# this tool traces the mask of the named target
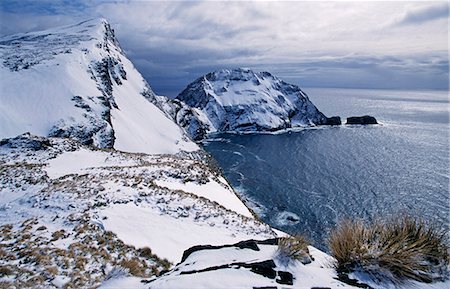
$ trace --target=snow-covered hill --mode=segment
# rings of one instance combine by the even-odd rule
[[[46,31],[19,34],[0,38],[0,80],[0,138],[12,137],[27,132],[37,135],[48,136],[70,137],[101,148],[112,148],[132,152],[161,153],[175,153],[181,150],[189,151],[198,150],[197,146],[189,140],[185,133],[154,105],[146,99],[154,97],[151,88],[124,54],[108,22],[102,18],[79,23],[75,25],[51,29]]]
[[[180,261],[184,250],[194,245],[205,244],[221,245],[253,238],[259,239],[272,238],[276,235],[269,226],[253,218],[250,212],[219,173],[211,168],[206,154],[202,151],[175,155],[150,155],[139,153],[127,153],[114,150],[95,149],[66,138],[43,138],[26,134],[10,139],[3,139],[0,143],[0,233],[0,288],[17,288],[93,288],[119,272],[121,276],[154,277],[162,270]]]
[[[292,127],[327,124],[327,117],[317,109],[307,96],[298,86],[287,83],[267,72],[256,73],[248,69],[225,69],[210,73],[201,77],[186,87],[176,98],[185,103],[192,110],[184,109],[181,114],[174,117],[182,127],[189,127],[188,131],[194,139],[202,139],[206,133],[234,131],[242,132],[253,131],[273,131]],[[183,114],[189,116],[184,118]]]

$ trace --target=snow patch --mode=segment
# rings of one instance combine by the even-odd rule
[[[49,160],[48,164],[44,169],[49,177],[53,179],[56,179],[63,176],[71,174],[79,174],[88,173],[90,169],[94,168],[118,166],[128,166],[137,165],[136,161],[129,159],[123,159],[115,157],[111,153],[84,149],[81,149],[73,152],[65,152],[59,155],[55,158]]]
[[[235,243],[239,241],[251,238],[261,238],[262,236],[251,235],[246,232],[231,231],[229,229],[212,225],[205,222],[200,222],[187,218],[176,219],[169,215],[161,214],[159,210],[155,210],[151,208],[139,206],[130,203],[128,204],[118,204],[107,208],[99,213],[101,217],[106,217],[102,222],[106,230],[112,231],[127,244],[133,245],[139,248],[147,246],[151,248],[153,252],[162,258],[166,258],[170,261],[175,263],[180,261],[183,253],[188,248],[198,244],[221,245],[229,243]]]
[[[222,177],[222,184],[210,179],[206,184],[199,184],[192,182],[186,182],[184,183],[176,181],[160,180],[156,180],[155,183],[160,186],[175,190],[180,190],[194,194],[216,202],[221,205],[228,209],[236,212],[240,214],[248,217],[253,218],[253,216],[248,209],[240,200],[232,190],[226,183],[226,182]]]

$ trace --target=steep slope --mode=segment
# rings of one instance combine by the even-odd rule
[[[198,150],[197,146],[189,140],[183,131],[142,95],[145,91],[147,97],[155,97],[150,87],[126,57],[117,40],[112,29],[106,20],[100,19],[82,22],[74,25],[37,32],[13,35],[0,38],[0,76],[2,83],[0,90],[0,138],[12,137],[25,132],[45,136],[71,137],[87,144],[102,148],[115,148],[124,151],[154,153],[175,153],[181,150],[189,151]]]
[[[285,82],[267,72],[256,73],[248,69],[231,69],[223,69],[203,76],[187,86],[187,88],[178,95],[177,99],[183,102],[193,109],[188,113],[189,118],[177,116],[178,123],[184,127],[194,126],[199,130],[194,134],[192,128],[187,130],[195,140],[203,137],[205,133],[233,131],[271,131],[293,127],[326,124],[328,123],[327,117],[318,110],[299,87]],[[193,125],[194,121],[202,125]]]

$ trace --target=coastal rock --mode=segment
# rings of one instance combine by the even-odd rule
[[[376,121],[375,117],[367,115],[363,115],[365,116],[359,116],[351,117],[347,118],[347,120],[346,124],[349,125],[357,124],[361,125],[374,124],[378,124],[377,119]]]
[[[177,112],[172,116],[180,126],[186,129],[193,139],[200,139],[209,133],[218,132],[241,132],[274,131],[293,127],[310,126],[332,123],[338,123],[336,118],[329,119],[315,107],[308,97],[298,86],[287,83],[267,72],[254,72],[248,69],[236,68],[238,69],[224,69],[204,75],[189,85],[175,98],[188,107],[181,108],[179,104],[174,104],[182,114]]]
[[[339,125],[343,124],[341,122],[341,118],[338,116],[333,116],[331,117],[327,117],[326,122],[325,120],[325,124],[324,122],[323,125]]]

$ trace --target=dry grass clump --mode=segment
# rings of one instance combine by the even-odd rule
[[[140,255],[141,257],[149,259],[154,257],[154,256],[151,249],[148,247],[144,247],[139,249],[138,248],[139,253],[139,257]]]
[[[9,276],[7,275],[12,275],[14,271],[12,270],[10,266],[8,266],[0,265],[0,277]]]
[[[299,261],[304,264],[312,263],[312,259],[309,253],[308,247],[309,243],[305,237],[300,235],[296,235],[292,236],[279,238],[278,242],[278,246],[276,255],[278,259],[281,263],[288,264],[294,261]]]
[[[448,276],[447,268],[449,261],[447,247],[445,240],[445,233],[432,226],[427,226],[423,220],[419,220],[408,216],[383,222],[379,221],[371,225],[367,225],[360,221],[345,220],[331,233],[329,241],[330,250],[333,256],[337,261],[336,265],[338,272],[344,273],[355,272],[360,272],[368,274],[375,280],[401,283],[409,279],[427,283],[444,279]]]
[[[146,270],[145,264],[142,263],[139,259],[135,258],[130,258],[132,259],[125,259],[123,260],[119,263],[121,267],[128,269],[129,273],[134,276],[145,277],[145,268]]]

